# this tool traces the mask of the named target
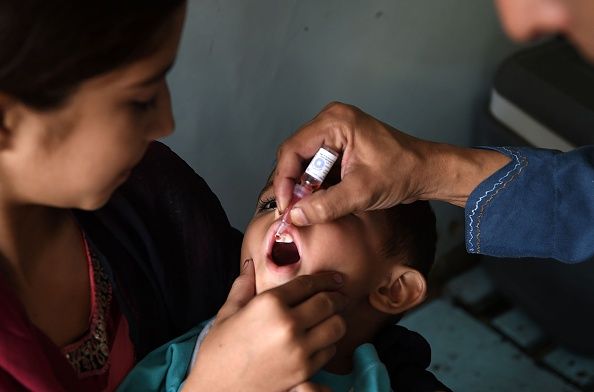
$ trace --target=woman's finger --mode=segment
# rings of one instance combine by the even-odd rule
[[[255,283],[255,274],[253,260],[249,259],[244,261],[240,275],[234,282],[224,305],[222,306],[217,315],[216,321],[220,322],[228,318],[246,305],[256,294]]]
[[[342,118],[355,108],[344,104],[334,102],[329,104],[311,121],[301,128],[281,145],[277,152],[277,167],[274,179],[274,190],[280,210],[283,211],[289,204],[294,186],[303,173],[305,161],[311,159],[323,144],[338,152],[342,152],[348,145],[345,126],[348,122]]]
[[[292,312],[293,316],[297,323],[305,329],[309,329],[317,325],[325,320],[342,311],[347,306],[347,300],[345,296],[338,292],[322,292],[317,294],[316,294],[293,308]]]
[[[342,287],[344,279],[341,273],[335,272],[322,272],[312,275],[303,275],[298,277],[283,285],[274,288],[268,291],[268,295],[273,295],[279,299],[282,303],[289,307],[293,307],[303,302],[318,293],[325,291],[335,291]]]
[[[307,331],[302,341],[308,352],[316,353],[325,348],[330,347],[340,340],[346,334],[346,324],[343,318],[338,315],[334,315]]]
[[[294,225],[303,226],[332,221],[340,217],[350,213],[363,211],[369,209],[369,204],[372,200],[369,181],[364,170],[354,170],[346,176],[337,184],[332,186],[325,190],[321,190],[297,202],[291,211],[291,221]]]
[[[308,138],[307,134],[301,133],[285,141],[279,148],[277,152],[277,160],[275,173],[273,183],[275,193],[280,211],[284,211],[291,199],[294,185],[299,181],[304,169],[304,162],[314,156],[323,143],[315,138]]]

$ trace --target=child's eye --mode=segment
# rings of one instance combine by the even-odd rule
[[[258,209],[257,207],[258,212],[261,212],[273,209],[276,209],[277,207],[276,199],[273,197],[265,199],[263,199],[258,201]]]

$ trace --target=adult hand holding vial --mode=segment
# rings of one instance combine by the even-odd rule
[[[281,223],[278,228],[275,235],[277,242],[287,242],[284,232],[287,226],[291,224],[290,213],[293,206],[304,197],[311,194],[320,187],[338,157],[338,153],[335,152],[328,147],[322,146],[318,151],[311,161],[301,178],[299,184],[295,184],[290,202],[288,206],[284,211],[282,216]]]

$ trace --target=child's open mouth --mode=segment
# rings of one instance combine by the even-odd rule
[[[300,260],[300,255],[296,245],[295,244],[292,237],[288,234],[284,234],[282,242],[275,241],[272,246],[271,253],[271,258],[274,263],[278,266],[287,266],[296,263]]]

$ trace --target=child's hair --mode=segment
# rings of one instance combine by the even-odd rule
[[[40,110],[56,108],[63,104],[82,82],[152,54],[158,49],[161,38],[167,30],[167,21],[173,13],[186,0],[113,0],[91,1],[69,0],[1,0],[0,5],[0,91],[32,107]]]
[[[408,204],[401,204],[385,210],[388,215],[388,237],[384,243],[383,254],[387,257],[395,257],[400,260],[405,264],[419,271],[427,278],[435,257],[436,244],[437,240],[436,225],[436,220],[435,215],[428,201],[418,201]]]

